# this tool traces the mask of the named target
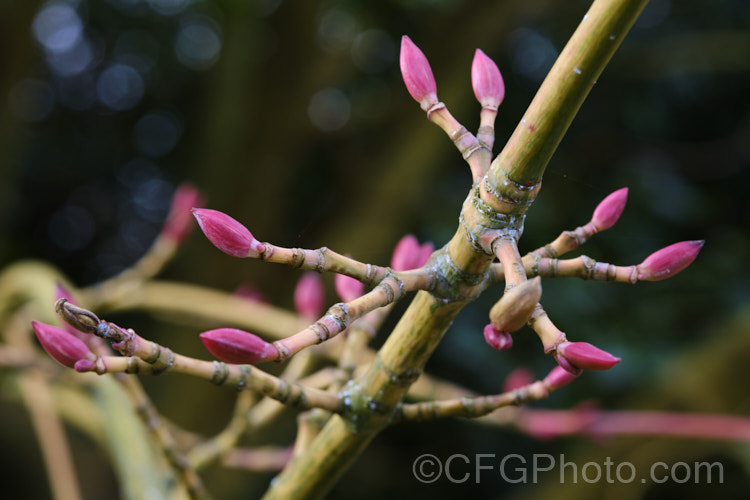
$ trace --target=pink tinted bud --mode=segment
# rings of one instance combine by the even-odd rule
[[[91,371],[95,371],[96,367],[96,361],[88,359],[80,359],[74,363],[73,368],[78,372],[82,373]]]
[[[201,229],[211,243],[224,253],[235,257],[244,258],[248,257],[257,258],[265,251],[264,245],[255,239],[248,229],[230,216],[219,211],[208,209],[194,208],[192,211]]]
[[[95,356],[84,342],[75,336],[60,328],[35,321],[32,321],[32,326],[39,341],[48,354],[60,363],[68,367],[73,368],[76,362],[83,359],[94,360]]]
[[[274,346],[255,335],[241,330],[230,328],[221,328],[204,332],[200,334],[201,339],[206,348],[217,358],[228,363],[237,364],[254,364],[266,361],[273,361],[278,358],[279,352]]]
[[[503,383],[503,392],[508,392],[529,385],[534,382],[534,378],[532,374],[528,369],[522,368],[516,368],[509,373]]]
[[[73,304],[76,303],[71,294],[69,290],[61,284],[57,282],[55,292],[55,299],[56,301],[62,298],[64,298]]]
[[[191,209],[194,207],[202,207],[204,201],[199,191],[191,185],[183,184],[177,187],[173,196],[170,209],[162,230],[162,235],[179,243],[187,236],[192,228],[191,219]]]
[[[408,234],[401,238],[394,249],[391,260],[391,268],[396,271],[405,271],[413,268],[414,255],[418,254],[420,250],[420,246],[416,237],[410,234]]]
[[[475,96],[482,106],[496,109],[503,100],[505,92],[504,82],[500,72],[495,62],[491,59],[480,49],[476,49],[475,55],[472,63],[471,74],[472,84]]]
[[[638,280],[655,281],[663,280],[670,277],[680,272],[692,263],[698,254],[704,244],[704,240],[695,240],[676,243],[655,252],[647,257],[638,267]]]
[[[436,92],[436,85],[434,77],[428,61],[423,53],[411,40],[408,36],[404,35],[401,42],[400,59],[400,65],[402,76],[408,91],[413,98],[418,102],[423,110],[427,111],[433,106],[438,103]]]
[[[498,350],[506,350],[512,347],[513,341],[510,333],[497,330],[491,323],[485,326],[483,331],[485,340],[490,346]]]
[[[550,390],[555,390],[565,386],[572,382],[581,373],[576,374],[572,373],[560,366],[555,366],[543,380],[544,385]]]
[[[307,272],[302,275],[297,284],[294,293],[294,300],[295,310],[303,317],[307,319],[316,319],[322,314],[325,303],[325,289],[321,278],[319,274],[315,272]]]
[[[598,348],[589,343],[583,342],[568,342],[566,341],[557,346],[556,353],[558,364],[571,373],[576,374],[576,370],[569,370],[571,364],[574,369],[591,370],[606,370],[620,362],[620,358],[614,356],[609,353]]]
[[[421,268],[427,261],[434,250],[434,244],[427,242],[420,246],[416,237],[412,235],[405,235],[397,244],[393,252],[391,262],[391,268],[396,271],[404,271]]]
[[[234,295],[242,298],[252,302],[268,303],[268,301],[261,291],[254,285],[250,283],[240,283],[235,289],[233,293]]]
[[[353,278],[340,274],[336,274],[334,279],[335,291],[344,302],[349,302],[361,296],[364,291],[364,284]]]
[[[419,268],[425,265],[435,250],[433,242],[426,242],[420,246],[419,258],[416,264],[417,264],[416,268]]]
[[[602,231],[610,228],[617,222],[623,211],[627,200],[628,192],[628,188],[622,188],[610,194],[599,203],[594,211],[593,216],[591,221],[598,231]]]

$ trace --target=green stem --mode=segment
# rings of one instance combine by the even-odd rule
[[[276,479],[266,495],[266,499],[316,498],[326,494],[350,464],[382,428],[389,424],[399,403],[463,305],[477,296],[488,283],[492,243],[504,231],[521,231],[526,210],[533,200],[546,165],[585,97],[647,0],[596,0],[561,55],[506,147],[492,165],[485,182],[478,182],[476,195],[468,197],[461,216],[461,225],[449,245],[433,257],[433,269],[441,284],[432,294],[419,292],[367,372],[353,383],[349,392],[350,412],[332,418],[303,455],[296,457]]]
[[[277,478],[264,498],[275,499],[317,498],[323,496],[333,486],[349,465],[369,443],[381,429],[388,425],[395,405],[400,402],[411,384],[419,375],[424,365],[464,303],[459,301],[444,302],[426,292],[419,292],[380,351],[378,357],[365,374],[350,388],[349,397],[351,413],[348,420],[335,415],[311,444],[306,453],[295,458]]]
[[[532,185],[540,182],[547,164],[584,100],[648,0],[596,0],[565,47],[503,150],[493,162],[489,176],[495,186],[502,185],[505,175],[512,180],[523,185]]]

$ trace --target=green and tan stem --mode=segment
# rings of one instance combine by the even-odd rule
[[[524,269],[528,277],[539,276],[543,278],[574,277],[586,280],[601,281],[610,281],[634,284],[638,282],[638,266],[618,266],[611,264],[597,261],[585,255],[572,259],[565,259],[539,258],[528,261],[524,258]],[[493,281],[501,281],[506,277],[502,264],[492,264],[491,275]]]
[[[287,265],[296,268],[321,272],[329,272],[342,274],[356,279],[368,286],[374,286],[379,284],[390,274],[396,275],[406,291],[413,291],[431,288],[433,279],[425,268],[404,272],[395,272],[385,267],[363,263],[349,257],[344,256],[324,247],[314,250],[298,248],[288,248],[280,247],[264,242],[265,250],[259,258],[263,261]]]
[[[395,273],[389,271],[374,289],[362,296],[347,303],[338,303],[331,307],[321,319],[299,332],[285,339],[277,341],[273,344],[279,351],[278,361],[282,361],[295,354],[304,348],[321,343],[336,336],[343,331],[354,321],[368,313],[393,303],[401,298],[406,291],[405,286]]]
[[[170,430],[164,423],[161,417],[138,380],[120,374],[119,379],[130,399],[137,413],[172,467],[177,471],[179,478],[193,500],[209,499],[210,496],[196,470],[188,460],[186,456],[179,448]]]
[[[95,368],[91,369],[98,374],[111,373],[124,373],[133,374],[140,373],[157,375],[166,372],[186,374],[209,381],[216,385],[235,387],[239,390],[249,389],[293,407],[304,409],[311,408],[322,408],[334,412],[344,412],[344,406],[335,394],[292,383],[266,373],[250,365],[237,365],[216,361],[203,361],[178,354],[165,347],[138,337],[132,341],[137,345],[131,356],[118,357],[114,356],[98,357]]]
[[[192,448],[187,455],[187,459],[191,466],[198,470],[202,469],[213,463],[235,446],[248,428],[248,422],[247,415],[249,411],[257,401],[257,397],[255,393],[243,391],[238,394],[230,421],[224,429],[210,439],[200,443]]]
[[[477,418],[488,414],[500,408],[510,406],[517,406],[548,397],[553,388],[545,385],[543,381],[536,382],[502,394],[473,397],[463,397],[449,400],[433,401],[401,405],[395,419],[402,421],[421,421],[456,416],[471,418]]]
[[[389,423],[395,409],[422,369],[457,313],[487,286],[492,253],[487,251],[498,230],[521,230],[526,211],[539,188],[543,171],[560,140],[594,82],[647,0],[595,0],[588,14],[575,33],[504,150],[493,163],[485,182],[478,182],[478,196],[470,196],[465,203],[460,226],[450,243],[430,260],[441,284],[431,293],[419,292],[366,373],[354,382],[352,414],[346,419],[335,415],[315,439],[306,453],[294,459],[276,479],[266,495],[267,499],[313,498],[325,495],[350,464],[382,428]]]
[[[488,149],[486,142],[481,141],[471,133],[455,119],[444,105],[428,113],[429,120],[439,126],[449,137],[464,159],[469,165],[471,170],[473,183],[482,177],[488,170],[491,159],[491,141]],[[494,128],[492,131],[492,140],[494,140]]]
[[[598,232],[593,223],[589,222],[583,226],[580,226],[571,231],[564,231],[553,241],[535,250],[524,256],[524,261],[545,257],[550,258],[558,258],[566,253],[575,249],[582,245],[589,239]]]
[[[256,472],[275,472],[280,470],[289,462],[292,452],[291,447],[265,446],[251,449],[243,448],[230,450],[222,459],[222,466]]]
[[[515,239],[510,235],[505,235],[495,240],[494,251],[503,269],[505,278],[506,290],[522,283],[527,280],[527,277],[523,262],[517,247]]]
[[[188,461],[197,469],[204,468],[229,452],[246,432],[257,430],[274,418],[286,407],[275,400],[266,398],[258,402],[256,394],[251,392],[242,391],[238,395],[233,413],[229,423],[223,430],[213,437],[194,446],[187,455]],[[289,381],[297,381],[306,387],[321,388],[326,386],[334,379],[333,375],[326,374],[327,368],[300,380],[303,374],[307,372],[310,366],[312,356],[303,354],[294,357],[286,367],[282,375],[283,379]]]
[[[494,127],[497,114],[497,108],[489,106],[483,106],[480,112],[480,126],[477,133],[477,139],[486,149],[490,156],[493,148],[495,137],[495,131]],[[487,172],[486,171],[482,173],[482,175]]]
[[[216,361],[204,361],[178,354],[167,348],[141,337],[131,329],[125,330],[113,323],[100,320],[96,315],[84,308],[70,304],[66,299],[59,299],[55,306],[58,313],[65,321],[85,333],[93,333],[100,337],[113,343],[113,347],[126,357],[105,356],[97,358],[95,365],[90,369],[98,374],[111,373],[143,373],[158,374],[166,372],[183,373],[207,380],[217,385],[235,386],[238,390],[249,389],[294,407],[303,408],[323,408],[333,412],[339,412],[344,410],[343,406],[336,395],[284,380],[266,373],[250,365],[237,365]]]
[[[493,161],[489,175],[491,188],[498,189],[506,178],[525,186],[535,185],[541,181],[545,168],[584,100],[648,0],[595,0],[557,59],[526,112],[499,156]]]

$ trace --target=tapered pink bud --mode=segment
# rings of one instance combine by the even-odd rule
[[[535,381],[533,375],[527,368],[516,368],[510,372],[503,382],[503,392],[508,392],[529,385]]]
[[[32,326],[40,343],[50,356],[65,366],[73,368],[76,362],[83,359],[95,360],[96,356],[90,351],[88,346],[80,339],[68,332],[60,328],[35,321],[32,321]]]
[[[476,49],[474,58],[472,63],[471,74],[472,84],[475,96],[482,106],[496,109],[503,100],[505,93],[504,81],[498,68],[494,61],[490,58],[480,49]]]
[[[654,281],[662,280],[670,277],[682,271],[694,261],[705,242],[702,240],[694,240],[692,241],[682,241],[666,247],[651,254],[637,267],[639,280]]]
[[[579,375],[570,372],[559,366],[555,366],[543,380],[544,385],[550,390],[555,390],[565,386],[572,382]]]
[[[434,245],[429,242],[420,245],[416,237],[412,235],[406,235],[400,239],[393,251],[391,262],[391,268],[396,271],[404,271],[421,268],[427,261],[434,250]]]
[[[200,334],[201,339],[206,348],[218,359],[233,364],[255,364],[261,362],[277,360],[279,354],[278,350],[271,344],[251,333],[232,328],[221,328],[204,332]]]
[[[321,278],[319,274],[315,272],[307,272],[302,275],[297,284],[294,293],[294,302],[295,310],[303,317],[307,319],[312,320],[319,318],[323,311],[325,304],[325,289]]]
[[[610,228],[618,221],[624,209],[627,200],[628,192],[628,187],[614,191],[610,194],[599,203],[594,211],[593,216],[591,221],[598,231],[602,231]]]
[[[194,207],[202,207],[204,201],[199,191],[191,185],[183,184],[177,187],[173,196],[170,209],[162,230],[162,235],[173,240],[178,243],[182,242],[189,233],[192,228],[191,219],[191,209]]]
[[[568,342],[566,341],[557,346],[556,353],[558,364],[567,371],[577,375],[579,370],[607,370],[620,362],[620,358],[614,356],[609,353],[598,348],[589,343],[583,342]]]
[[[349,302],[361,296],[364,291],[364,284],[353,278],[340,274],[336,274],[334,279],[335,291],[344,302]]]
[[[485,340],[490,346],[498,350],[506,350],[512,347],[513,341],[512,337],[510,333],[498,330],[491,324],[487,324],[484,328],[483,332]]]
[[[219,211],[208,209],[194,208],[192,211],[202,231],[215,247],[229,255],[241,258],[258,258],[265,250],[264,245],[253,237],[248,229],[230,216]]]
[[[269,302],[260,289],[251,283],[241,283],[233,290],[233,295],[240,297],[247,300],[251,302],[267,303]]]
[[[436,89],[436,83],[429,63],[423,52],[414,44],[408,36],[404,35],[401,42],[400,59],[400,65],[402,76],[408,91],[415,100],[420,103],[421,108],[426,111],[439,102],[437,98]]]

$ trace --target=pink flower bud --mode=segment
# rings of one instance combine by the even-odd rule
[[[586,342],[568,342],[567,341],[558,345],[556,349],[556,356],[559,365],[567,371],[577,376],[579,370],[606,370],[620,362],[620,358],[614,356]]]
[[[35,321],[32,321],[32,326],[39,341],[48,354],[60,363],[68,367],[73,368],[76,362],[83,359],[95,360],[95,356],[84,342],[75,336],[60,328]]]
[[[96,361],[87,359],[83,359],[76,361],[73,367],[77,372],[83,373],[96,370]]]
[[[434,77],[428,61],[423,53],[411,40],[408,36],[404,35],[402,38],[400,54],[400,65],[402,76],[408,91],[413,98],[418,102],[423,110],[427,111],[433,106],[438,103],[436,92],[436,85]]]
[[[261,291],[254,285],[250,283],[242,283],[237,286],[233,292],[233,295],[240,297],[251,302],[268,303],[268,301]]]
[[[169,213],[162,229],[162,235],[179,243],[187,236],[192,228],[190,215],[192,207],[202,207],[204,201],[199,191],[191,185],[183,184],[177,187],[173,196]]]
[[[572,382],[581,373],[575,374],[570,372],[560,366],[555,366],[543,380],[544,385],[550,390],[555,390],[565,386]]]
[[[278,350],[271,344],[251,333],[232,328],[221,328],[204,332],[200,334],[201,339],[207,349],[217,358],[228,363],[237,364],[255,364],[260,362],[277,360],[279,354]]]
[[[431,242],[427,242],[420,245],[419,259],[415,262],[416,266],[415,268],[419,268],[425,265],[432,255],[435,250],[434,244]]]
[[[405,271],[419,268],[423,266],[434,251],[434,247],[432,243],[428,242],[420,246],[416,237],[412,235],[406,235],[400,239],[393,251],[391,262],[391,268],[396,271]]]
[[[325,292],[323,283],[319,274],[315,272],[307,272],[302,275],[297,284],[294,293],[294,300],[295,310],[303,317],[307,319],[313,320],[317,318],[322,314],[325,303]]]
[[[508,392],[529,385],[534,382],[533,374],[528,369],[522,368],[516,368],[510,372],[503,382],[503,392]]]
[[[684,241],[668,246],[649,255],[638,267],[638,280],[655,281],[663,280],[670,277],[680,272],[692,263],[704,244],[704,240],[695,240],[691,241]]]
[[[504,82],[500,72],[494,61],[489,58],[481,49],[476,49],[475,55],[472,63],[471,74],[472,84],[475,96],[482,106],[496,109],[503,100],[505,92]]]
[[[334,279],[335,291],[344,302],[349,302],[361,296],[364,291],[364,284],[353,278],[340,274],[336,274]]]
[[[202,231],[215,247],[231,256],[242,258],[250,257],[257,258],[265,251],[264,245],[255,239],[248,229],[230,216],[219,211],[208,209],[194,208],[192,211]]]
[[[513,341],[512,337],[510,333],[497,330],[491,323],[485,326],[483,331],[485,340],[490,346],[498,350],[506,350],[512,347]]]
[[[598,231],[602,231],[610,228],[617,222],[624,209],[627,200],[628,188],[622,188],[610,194],[599,203],[594,211],[593,216],[591,221]]]

